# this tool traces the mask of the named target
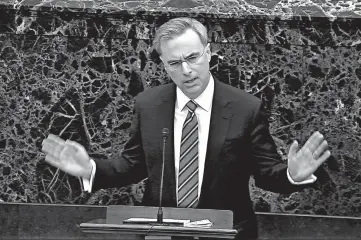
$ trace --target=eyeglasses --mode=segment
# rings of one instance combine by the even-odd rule
[[[178,60],[172,61],[168,63],[165,63],[162,58],[162,60],[164,64],[168,69],[168,70],[172,71],[176,71],[180,69],[181,69],[183,61],[184,63],[185,61],[188,65],[192,65],[197,63],[199,59],[203,56],[207,47],[206,46],[203,50],[203,51],[200,55],[200,53],[193,54],[183,60]]]

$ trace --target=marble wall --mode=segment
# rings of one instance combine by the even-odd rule
[[[270,113],[271,132],[279,148],[280,153],[285,160],[289,145],[294,138],[303,143],[316,129],[324,134],[331,148],[332,156],[319,172],[318,187],[289,195],[282,195],[263,191],[256,188],[250,183],[256,211],[263,211],[358,216],[361,211],[361,158],[359,153],[361,92],[360,88],[361,72],[361,5],[357,3],[334,1],[319,2],[299,1],[297,5],[290,1],[265,1],[258,3],[251,1],[156,1],[79,2],[29,1],[20,2],[7,0],[0,2],[0,100],[0,201],[13,202],[98,204],[139,204],[143,187],[142,183],[118,189],[102,190],[92,194],[81,192],[81,180],[63,173],[45,163],[41,148],[41,141],[50,133],[74,140],[84,145],[91,155],[105,158],[120,151],[128,136],[134,97],[137,93],[169,81],[157,55],[151,49],[151,42],[156,27],[170,18],[178,16],[189,16],[197,18],[208,27],[212,51],[211,72],[222,81],[250,92],[266,102]]]

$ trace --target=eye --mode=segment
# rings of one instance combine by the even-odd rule
[[[198,55],[193,55],[187,58],[189,60],[193,60],[198,58]]]
[[[194,63],[198,60],[199,55],[193,55],[189,56],[186,60],[187,62]]]
[[[170,62],[169,65],[172,66],[176,66],[180,64],[180,62]]]

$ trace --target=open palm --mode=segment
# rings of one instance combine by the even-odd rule
[[[64,140],[52,134],[51,134],[43,141],[42,146],[43,144],[42,151],[46,154],[45,161],[54,166],[65,172],[78,177],[83,177],[89,179],[90,177],[92,167],[89,156],[87,152],[83,146],[76,142],[69,140],[64,141]]]
[[[298,149],[298,142],[296,141],[293,142],[290,148],[288,156],[288,167],[291,178],[298,183],[307,179],[317,170],[320,165],[328,159],[332,155],[328,149],[328,145],[322,134],[320,134],[317,130],[307,141],[301,149]]]

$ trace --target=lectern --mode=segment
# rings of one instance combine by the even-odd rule
[[[84,233],[102,235],[104,240],[110,236],[111,239],[142,240],[149,240],[153,239],[161,240],[165,239],[170,240],[197,239],[201,237],[224,239],[233,239],[238,231],[233,229],[233,213],[228,210],[195,209],[183,208],[163,208],[163,215],[164,219],[190,220],[190,221],[209,220],[214,224],[210,227],[190,227],[151,223],[143,224],[124,223],[124,220],[131,218],[148,218],[156,219],[158,208],[154,207],[131,206],[113,205],[107,207],[106,219],[96,219],[92,221],[80,224],[80,227]]]

